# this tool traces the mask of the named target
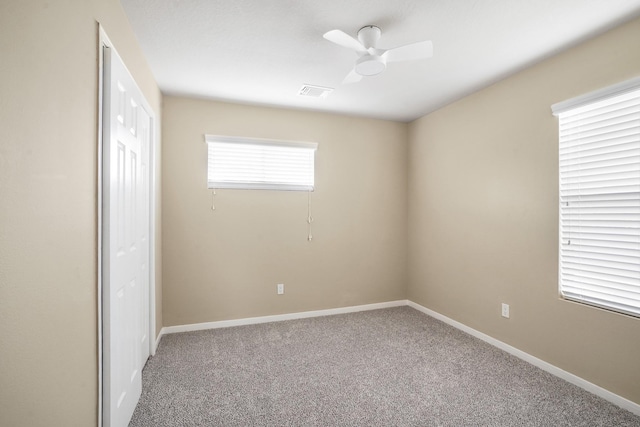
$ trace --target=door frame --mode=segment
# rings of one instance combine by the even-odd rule
[[[104,47],[111,48],[117,55],[117,51],[107,35],[102,25],[97,21],[98,45],[98,85],[97,150],[97,289],[98,363],[98,416],[97,423],[98,427],[102,427],[103,423],[103,324],[105,323],[103,307],[103,283],[102,278],[103,268],[102,264],[103,246],[103,185],[104,179],[103,156],[104,143],[103,138],[104,83],[105,73],[103,51]],[[154,356],[157,348],[156,319],[156,277],[155,273],[156,261],[155,241],[156,225],[156,190],[157,186],[156,165],[157,155],[156,150],[157,138],[159,134],[158,123],[154,113],[143,94],[142,106],[150,116],[149,167],[149,276],[149,293],[148,297],[149,305],[149,356]]]

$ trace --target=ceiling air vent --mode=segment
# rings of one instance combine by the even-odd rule
[[[325,87],[310,85],[303,85],[297,95],[303,96],[319,98],[325,98],[335,89]]]

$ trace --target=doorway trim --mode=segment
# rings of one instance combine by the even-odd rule
[[[101,24],[97,21],[98,44],[97,48],[98,64],[97,153],[97,329],[98,343],[98,415],[97,423],[98,427],[103,427],[103,306],[103,283],[102,279],[103,269],[102,263],[103,247],[103,184],[104,180],[103,159],[104,140],[103,142],[104,84],[105,74],[103,49],[107,47],[118,53]],[[143,96],[143,107],[149,115],[151,122],[150,128],[149,161],[149,251],[149,311],[149,356],[155,356],[158,340],[156,329],[156,276],[155,272],[156,264],[155,238],[156,232],[156,193],[157,183],[156,165],[157,157],[156,146],[159,133],[158,124],[155,113]]]

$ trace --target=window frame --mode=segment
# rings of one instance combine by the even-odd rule
[[[636,78],[559,103],[552,105],[552,114],[558,117],[559,159],[559,175],[558,179],[559,191],[559,227],[558,242],[559,246],[558,261],[558,290],[560,298],[635,317],[640,319],[640,303],[636,299],[640,292],[640,283],[629,285],[630,289],[628,298],[630,305],[616,300],[616,295],[609,295],[607,300],[589,294],[588,288],[590,285],[580,282],[582,295],[577,292],[567,292],[567,286],[563,287],[563,237],[563,215],[567,215],[567,209],[562,210],[563,192],[568,188],[563,186],[562,180],[563,176],[560,154],[563,147],[561,129],[563,118],[572,113],[578,113],[586,107],[595,106],[603,101],[612,100],[640,91],[640,76]],[[633,202],[640,201],[640,195],[635,195],[636,191],[633,191]],[[640,100],[640,92],[633,97],[634,116],[636,98]],[[581,186],[593,175],[582,176]],[[617,250],[615,246],[609,245],[604,249],[613,251]],[[634,235],[640,236],[640,231],[632,227],[627,228],[634,230]],[[612,193],[604,192],[598,192],[598,197]],[[619,291],[617,283],[610,288]],[[590,274],[587,270],[583,269],[579,272]],[[580,168],[584,165],[580,160]],[[640,162],[638,162],[638,170],[640,170]],[[579,211],[583,215],[587,215],[583,211]],[[637,143],[634,138],[631,143]],[[594,181],[598,184],[604,181]],[[637,256],[631,254],[631,259]],[[595,120],[588,123],[594,124]],[[584,217],[579,220],[584,222]],[[635,124],[632,127],[635,132]],[[633,280],[639,280],[635,276]],[[635,118],[630,121],[635,122]],[[583,256],[583,252],[578,252]],[[614,116],[618,118],[622,116]]]
[[[311,192],[315,191],[315,155],[318,144],[314,142],[291,141],[215,135],[206,134],[204,139],[207,144],[207,189],[271,190],[282,191],[300,191]],[[254,168],[254,174],[262,174],[263,179],[257,180],[252,180],[247,176],[245,180],[232,179],[228,176],[224,178],[212,179],[212,153],[212,144],[221,144],[231,147],[235,145],[244,146],[249,156],[261,154],[262,166]],[[288,169],[279,169],[278,174],[283,180],[279,181],[273,180],[274,170],[268,166],[273,166],[277,163],[268,164],[268,161],[274,162],[275,152],[279,150],[286,156],[298,156],[297,160],[292,157],[288,159],[291,167],[290,161],[301,161],[303,165],[297,164],[293,167],[303,169],[304,173],[298,176],[299,180],[295,182],[295,172],[292,168]],[[255,165],[258,159],[249,157],[243,160],[251,162],[253,160]],[[281,149],[290,149],[288,154]],[[285,167],[284,163],[279,165]],[[278,154],[278,158],[283,159]],[[266,177],[271,174],[271,178]]]

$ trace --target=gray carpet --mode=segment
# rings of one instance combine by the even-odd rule
[[[493,426],[640,426],[639,417],[460,331],[408,307],[399,307],[358,313],[169,335],[164,336],[155,356],[149,360],[143,374],[143,392],[130,426]]]

